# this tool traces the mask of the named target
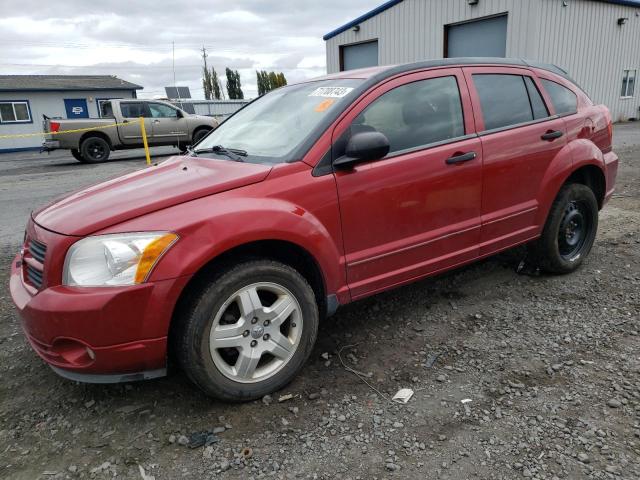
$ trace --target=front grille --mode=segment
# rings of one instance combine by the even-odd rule
[[[38,270],[34,267],[28,264],[26,266],[26,273],[28,281],[35,287],[39,290],[42,286],[43,278],[43,272]]]
[[[46,245],[35,240],[30,240],[29,245],[29,251],[32,257],[40,263],[44,265],[44,261],[46,253]]]
[[[23,271],[24,278],[26,282],[38,290],[42,289],[44,274],[44,265],[47,248],[45,244],[31,238],[27,238],[25,251],[23,259],[24,270]]]

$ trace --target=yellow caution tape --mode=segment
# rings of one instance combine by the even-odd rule
[[[20,138],[37,136],[58,135],[73,133],[83,132],[88,131],[97,130],[114,127],[128,125],[134,125],[134,122],[124,122],[120,123],[116,123],[102,126],[90,127],[78,129],[67,130],[55,132],[42,132],[38,133],[18,134],[0,135],[0,139],[9,138]]]

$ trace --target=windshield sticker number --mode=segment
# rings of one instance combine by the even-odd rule
[[[354,89],[351,87],[320,87],[315,90],[308,95],[311,97],[317,96],[322,97],[340,98],[345,96]]]

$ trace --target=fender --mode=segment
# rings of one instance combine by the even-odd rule
[[[560,150],[549,166],[541,184],[541,189],[538,196],[538,202],[539,206],[537,214],[536,223],[539,227],[539,232],[544,227],[550,208],[560,189],[570,176],[574,172],[580,168],[589,165],[593,165],[597,167],[604,173],[604,164],[603,155],[599,148],[589,140],[585,139],[577,139],[570,142]]]
[[[275,240],[290,242],[307,251],[316,261],[322,273],[327,295],[337,293],[340,303],[347,303],[349,299],[340,229],[340,223],[335,182],[332,176],[312,177],[309,166],[298,163],[295,169],[300,171],[270,181],[269,188],[273,196],[274,181],[289,186],[275,197],[263,195],[263,183],[256,184],[183,203],[116,225],[100,233],[163,230],[173,231],[181,237],[175,245],[160,259],[149,280],[156,281],[192,275],[218,256],[236,247],[256,241]],[[315,212],[299,203],[306,203],[304,199],[310,204],[322,206]],[[306,185],[297,180],[296,175],[304,175]],[[290,198],[303,199],[294,203]]]

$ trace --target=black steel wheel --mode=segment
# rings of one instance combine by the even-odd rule
[[[569,184],[562,187],[552,205],[541,236],[531,247],[532,255],[540,266],[549,273],[568,273],[577,269],[588,255],[593,245],[596,236],[598,223],[598,203],[593,191],[585,185],[579,184]]]
[[[109,157],[110,153],[110,147],[108,143],[104,138],[97,136],[92,136],[83,140],[80,151],[85,162],[90,163],[98,163],[106,161]]]

